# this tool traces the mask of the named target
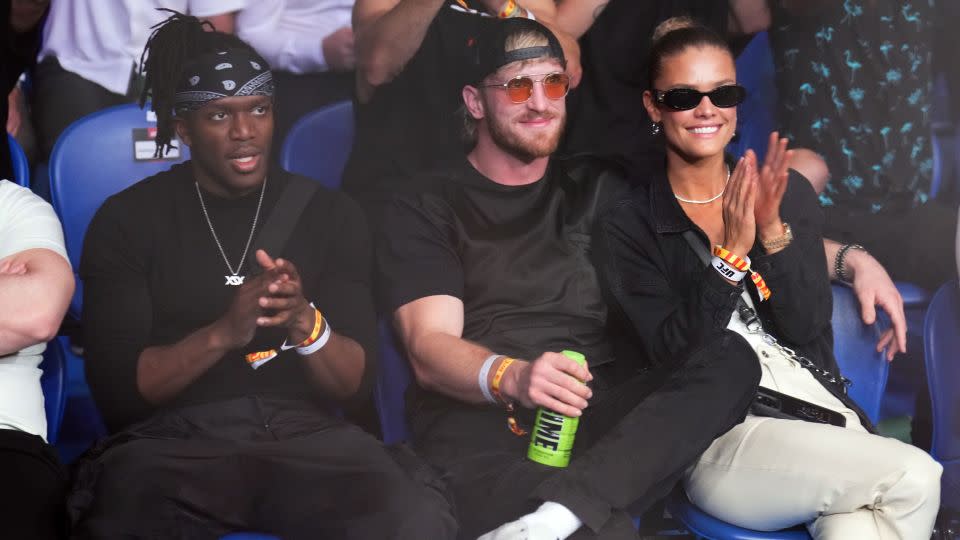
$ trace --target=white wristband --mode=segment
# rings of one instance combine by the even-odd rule
[[[297,347],[296,352],[302,356],[307,356],[312,354],[324,347],[330,338],[332,332],[328,319],[323,318],[325,328],[323,332],[315,342],[309,345],[302,347]]]
[[[485,360],[479,372],[478,379],[478,385],[486,400],[491,403],[496,404],[497,402],[492,394],[487,381],[490,370],[494,362],[504,355],[492,354]]]
[[[712,260],[711,265],[719,274],[725,278],[735,282],[739,282],[745,278],[747,272],[738,270],[718,256],[714,256]]]

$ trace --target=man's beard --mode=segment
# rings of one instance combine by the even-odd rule
[[[561,114],[542,114],[531,113],[517,120],[524,121],[542,117],[553,119],[558,121],[553,131],[544,133],[535,139],[523,137],[512,129],[512,121],[504,121],[492,116],[487,118],[487,124],[491,138],[500,149],[524,161],[531,161],[537,158],[548,157],[556,151],[565,126],[566,116]]]

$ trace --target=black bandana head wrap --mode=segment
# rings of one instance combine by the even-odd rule
[[[252,50],[231,48],[225,50],[207,53],[188,63],[182,70],[182,79],[178,82],[174,98],[174,108],[177,113],[195,110],[213,100],[238,96],[274,96],[274,84],[270,67],[264,59]]]

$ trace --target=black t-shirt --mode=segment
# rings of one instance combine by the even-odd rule
[[[451,0],[441,8],[432,22],[418,51],[394,80],[376,89],[370,103],[357,105],[356,112],[357,125],[355,143],[344,172],[344,189],[353,195],[374,220],[378,218],[381,209],[395,194],[418,191],[418,172],[429,169],[448,156],[464,154],[461,138],[462,123],[458,111],[462,104],[461,92],[468,75],[463,71],[470,63],[470,54],[476,54],[475,39],[481,26],[494,19],[463,9]]]
[[[660,167],[663,159],[663,144],[651,134],[651,121],[643,105],[642,93],[649,88],[648,68],[652,34],[657,25],[671,17],[684,15],[691,16],[724,36],[727,26],[728,2],[713,0],[612,0],[580,40],[584,80],[568,97],[569,122],[563,148],[566,153],[591,153],[623,161],[632,176],[647,175],[651,164]]]
[[[0,127],[4,127],[2,139],[0,143],[0,179],[6,179],[13,180],[12,161],[6,135],[6,127],[8,116],[8,96],[15,86],[20,75],[33,64],[38,50],[43,20],[39,22],[34,29],[24,34],[17,34],[12,30],[10,20],[10,1],[1,1],[0,6],[0,69],[0,92],[2,92],[2,103],[0,103]]]
[[[236,290],[224,284],[228,271],[204,217],[188,162],[142,181],[108,199],[96,214],[87,233],[79,272],[84,284],[83,325],[87,350],[85,366],[93,394],[111,429],[148,416],[154,410],[137,390],[136,373],[139,355],[144,348],[174,343],[225,314]],[[320,188],[309,203],[280,255],[294,263],[301,274],[305,298],[314,302],[335,331],[356,340],[366,350],[366,383],[374,371],[376,329],[370,289],[371,251],[365,219],[356,204],[341,193]],[[246,363],[245,354],[279,348],[286,336],[279,329],[260,329],[246,348],[230,352],[172,401],[170,407],[255,394],[280,394],[297,398],[322,397],[313,385],[305,362],[291,348],[255,370]],[[232,265],[239,264],[260,195],[260,190],[232,201],[204,192],[204,200],[218,236]],[[257,230],[267,221],[291,175],[276,169],[269,176]],[[249,276],[257,265],[251,248],[241,273]]]
[[[827,2],[823,8],[810,16],[794,16],[775,6],[770,36],[777,73],[779,113],[783,133],[797,146],[810,148],[824,155],[832,176],[820,198],[828,214],[834,210],[842,214],[903,210],[927,201],[932,181],[933,157],[930,141],[933,30],[936,11],[931,2]]]
[[[464,328],[462,337],[503,354],[532,360],[544,352],[571,349],[584,353],[592,367],[613,360],[606,333],[606,306],[589,256],[592,227],[604,204],[625,192],[622,174],[596,159],[552,160],[545,176],[534,183],[517,187],[498,184],[478,173],[464,157],[425,177],[432,187],[421,194],[397,198],[386,210],[383,239],[377,248],[380,277],[390,311],[419,298],[448,294],[464,301]]]

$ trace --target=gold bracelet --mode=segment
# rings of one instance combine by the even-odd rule
[[[784,233],[780,235],[780,236],[770,240],[761,240],[761,244],[766,251],[778,250],[786,247],[792,242],[793,238],[792,230],[789,224],[784,222],[782,224],[784,229]]]

